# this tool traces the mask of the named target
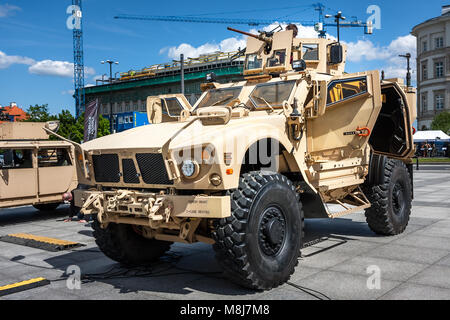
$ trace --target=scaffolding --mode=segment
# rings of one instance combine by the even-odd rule
[[[138,70],[132,70],[125,72],[120,73],[120,81],[133,80],[150,77],[154,77],[163,74],[165,74],[180,70],[181,65],[181,61],[174,60],[170,63],[155,64],[145,68]],[[238,56],[241,51],[235,51],[231,52],[216,52],[209,54],[200,55],[199,57],[195,58],[187,58],[183,61],[185,72],[190,72],[192,68],[199,67],[207,64],[224,62],[228,62],[237,58],[236,60],[240,59]]]

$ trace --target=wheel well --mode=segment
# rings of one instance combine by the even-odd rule
[[[296,166],[294,158],[278,140],[271,138],[264,138],[253,143],[247,150],[244,156],[241,167],[241,174],[253,171],[259,171],[264,169],[270,171],[286,174],[296,171]]]

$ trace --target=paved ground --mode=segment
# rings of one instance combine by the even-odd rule
[[[307,241],[328,236],[327,240],[303,250],[303,256],[291,280],[291,284],[318,291],[332,299],[450,299],[450,171],[443,167],[415,172],[415,198],[411,220],[404,234],[393,237],[378,237],[367,228],[362,212],[332,220],[310,220],[306,222]],[[267,292],[254,292],[243,289],[222,278],[219,265],[215,262],[213,250],[206,244],[186,245],[174,244],[171,253],[150,270],[132,270],[125,274],[117,265],[97,250],[89,225],[73,222],[63,223],[68,208],[61,207],[56,214],[42,214],[29,207],[0,210],[0,235],[21,232],[82,242],[86,247],[56,253],[0,242],[0,286],[37,277],[45,277],[55,281],[46,286],[5,296],[1,299],[316,299],[316,297],[288,284]],[[80,289],[68,290],[66,282],[60,278],[70,264],[80,266],[82,274],[96,274],[108,272],[109,278],[98,276],[90,282],[83,282]],[[379,289],[368,289],[368,277],[376,275],[378,269],[380,273]]]

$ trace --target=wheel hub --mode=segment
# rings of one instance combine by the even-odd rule
[[[277,255],[283,245],[286,234],[286,227],[285,218],[283,213],[278,207],[272,206],[265,210],[260,221],[258,237],[259,244],[261,249],[266,255],[271,256]]]
[[[393,191],[393,208],[396,215],[400,214],[404,205],[404,191],[402,186],[398,183],[397,182],[394,186]]]

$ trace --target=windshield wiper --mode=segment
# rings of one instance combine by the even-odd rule
[[[263,101],[271,110],[271,112],[274,112],[274,109],[264,98],[257,96],[254,95],[253,98],[256,98]]]

